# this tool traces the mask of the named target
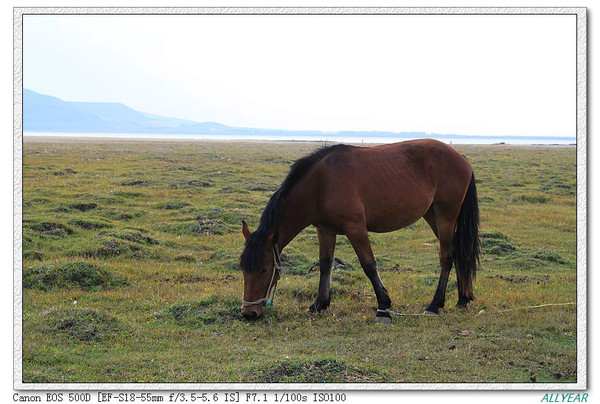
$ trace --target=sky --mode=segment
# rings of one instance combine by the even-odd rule
[[[213,121],[232,126],[324,131],[363,130],[406,132],[412,131],[467,135],[576,136],[576,16],[560,15],[325,15],[317,16],[295,15],[153,15],[26,15],[23,26],[23,88],[71,101],[118,102],[143,112],[203,122]]]

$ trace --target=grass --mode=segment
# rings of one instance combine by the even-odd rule
[[[339,236],[332,282],[333,305],[318,316],[306,312],[318,292],[318,244],[314,228],[305,229],[286,249],[282,258],[287,271],[279,286],[274,304],[257,323],[245,322],[238,313],[244,283],[236,263],[242,248],[241,219],[255,227],[269,196],[279,185],[293,161],[317,147],[309,143],[251,143],[42,140],[24,139],[23,200],[23,383],[77,382],[308,382],[383,383],[408,382],[576,382],[576,307],[571,305],[521,309],[531,305],[576,301],[575,147],[455,146],[471,160],[476,175],[482,218],[481,234],[484,252],[475,287],[476,301],[465,311],[456,309],[456,280],[449,281],[446,309],[436,318],[396,317],[388,327],[374,322],[375,296],[347,239]],[[439,274],[436,239],[423,219],[407,228],[389,234],[371,234],[374,252],[396,312],[420,313],[432,298]]]

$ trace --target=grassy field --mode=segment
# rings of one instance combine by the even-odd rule
[[[465,311],[454,308],[457,297],[454,273],[449,284],[447,306],[439,317],[395,317],[392,326],[374,322],[375,296],[347,240],[339,236],[332,285],[332,306],[317,316],[306,311],[317,294],[318,277],[316,232],[308,227],[283,251],[287,273],[280,281],[275,302],[258,322],[245,322],[239,313],[243,282],[236,263],[242,248],[241,219],[254,228],[267,201],[285,176],[291,163],[319,145],[307,143],[243,143],[88,140],[24,139],[23,174],[23,383],[73,382],[367,382],[576,382],[576,305],[523,309],[532,305],[575,302],[576,298],[576,155],[574,147],[455,146],[471,160],[477,179],[482,222],[481,233],[484,253],[475,288],[476,301]],[[421,313],[433,295],[439,274],[436,239],[423,219],[403,230],[370,236],[383,280],[393,301],[392,310],[405,313]]]

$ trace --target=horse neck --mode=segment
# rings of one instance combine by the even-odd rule
[[[301,231],[312,223],[313,219],[313,205],[310,197],[313,193],[308,189],[306,185],[302,184],[293,188],[286,198],[285,204],[283,210],[284,211],[283,220],[277,228],[278,234],[277,244],[281,250],[295,238]]]

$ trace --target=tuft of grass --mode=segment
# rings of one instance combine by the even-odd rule
[[[93,263],[81,262],[68,262],[59,266],[47,265],[36,266],[23,272],[23,288],[35,288],[46,291],[50,291],[59,288],[78,288],[89,291],[105,289],[110,289],[115,287],[126,286],[128,283],[126,279],[116,276],[112,272]]]
[[[371,371],[348,365],[339,359],[328,358],[317,360],[301,360],[297,359],[293,360],[290,359],[278,362],[266,368],[262,368],[254,369],[248,376],[250,381],[260,383],[359,383],[380,382],[385,381],[385,378]]]
[[[557,253],[551,250],[542,249],[531,255],[531,259],[532,258],[547,262],[561,264],[569,264],[570,262],[562,257]]]
[[[513,196],[512,201],[515,202],[521,202],[532,203],[543,204],[548,202],[549,200],[548,196],[533,194],[521,194]]]
[[[69,221],[69,224],[78,227],[85,229],[91,230],[95,230],[109,228],[114,227],[114,224],[110,222],[102,220],[86,219],[74,219]]]
[[[159,244],[159,241],[147,235],[142,231],[138,230],[124,229],[123,230],[106,232],[105,235],[113,238],[143,245],[154,245]]]
[[[243,319],[239,309],[239,301],[231,299],[220,299],[213,296],[199,301],[191,301],[175,303],[163,312],[156,315],[157,319],[173,319],[178,326],[196,328],[215,323],[229,323],[232,321],[239,321]]]
[[[23,225],[28,228],[37,232],[42,235],[47,236],[65,237],[74,233],[73,229],[67,225],[60,222],[44,221],[38,222],[30,222]]]
[[[481,232],[480,237],[482,243],[483,251],[487,254],[495,255],[500,256],[506,255],[516,251],[516,247],[509,243],[508,237],[503,234],[499,232]]]
[[[150,258],[154,259],[160,257],[159,252],[152,252],[146,247],[138,243],[109,237],[101,237],[95,242],[91,242],[92,246],[78,247],[74,248],[67,251],[66,255],[70,257],[80,257],[88,259],[103,259],[120,257],[124,257],[136,260]]]
[[[190,220],[183,222],[168,223],[160,226],[160,230],[164,232],[180,236],[207,236],[222,235],[227,232],[227,226],[221,221],[217,219],[199,219],[195,220]]]
[[[69,339],[84,342],[102,342],[121,335],[126,331],[122,325],[117,319],[102,312],[94,310],[86,310],[72,309],[70,310],[61,310],[53,312],[46,321],[46,329],[49,333],[65,337]]]

